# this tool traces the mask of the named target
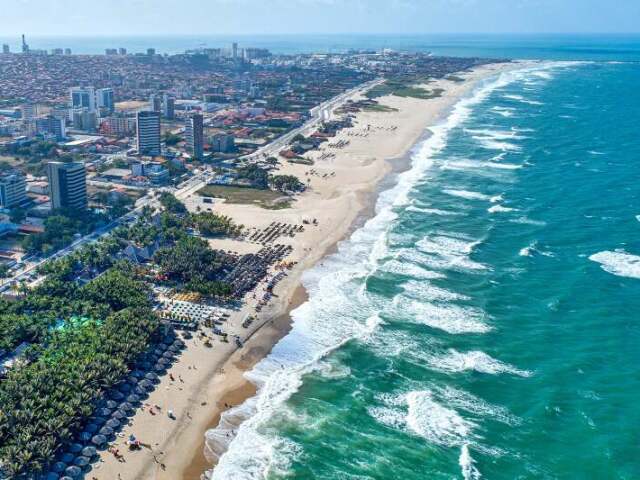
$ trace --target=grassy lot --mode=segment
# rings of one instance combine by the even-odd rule
[[[280,193],[269,190],[265,190],[246,187],[229,186],[219,185],[207,185],[197,192],[199,196],[225,199],[227,203],[242,204],[254,204],[266,209],[280,209],[289,207],[291,202],[291,198]]]
[[[398,111],[398,109],[391,107],[379,104],[375,104],[377,105],[366,105],[363,109],[364,111],[377,112],[391,112]]]

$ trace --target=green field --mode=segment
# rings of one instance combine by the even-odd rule
[[[280,209],[289,207],[292,198],[271,190],[266,190],[247,187],[243,187],[219,185],[208,185],[197,192],[199,196],[225,199],[227,203],[240,204],[254,204],[267,209]]]

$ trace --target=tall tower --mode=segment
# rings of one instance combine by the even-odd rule
[[[200,114],[193,114],[186,119],[185,128],[185,138],[187,146],[187,149],[194,159],[202,160],[204,144],[203,135],[203,116]]]
[[[47,175],[49,183],[50,195],[52,209],[68,208],[77,209],[85,209],[87,205],[86,178],[86,172],[84,163],[80,162],[49,162],[47,165]]]
[[[137,133],[137,149],[139,155],[160,155],[161,151],[160,141],[160,113],[152,111],[142,111],[137,113],[136,119]]]
[[[22,53],[29,53],[29,47],[27,43],[26,42],[25,36],[26,35],[22,34]]]

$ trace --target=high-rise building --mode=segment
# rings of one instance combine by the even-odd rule
[[[147,51],[147,55],[149,56],[153,56],[157,53],[156,52],[155,48],[148,48]]]
[[[231,152],[235,150],[235,140],[232,135],[224,134],[217,134],[211,137],[210,137],[209,141],[212,151],[226,153]]]
[[[106,49],[105,50],[105,55],[109,56],[113,55],[117,55],[118,51],[117,49],[113,48],[108,48]]]
[[[58,140],[63,140],[66,136],[66,123],[64,118],[48,115],[48,116],[35,119],[35,133],[41,135],[52,135]]]
[[[202,159],[203,155],[203,116],[200,114],[192,114],[186,119],[185,128],[185,138],[187,146],[187,151],[196,159]]]
[[[119,55],[125,56],[126,54],[127,56],[127,49],[122,47],[120,47],[119,50]]]
[[[7,208],[11,208],[20,205],[27,200],[26,191],[26,184],[24,176],[18,172],[11,172],[9,173],[0,175],[0,207]]]
[[[75,129],[92,132],[96,130],[98,125],[97,120],[97,115],[95,111],[91,111],[86,108],[77,108],[71,110],[71,118]]]
[[[73,109],[82,108],[86,108],[92,112],[96,110],[96,100],[95,89],[92,87],[71,87],[70,90],[70,108]]]
[[[31,103],[26,103],[28,104],[24,104],[20,107],[21,111],[21,117],[23,122],[28,123],[36,117],[37,113],[37,106]]]
[[[102,88],[96,90],[96,104],[99,109],[104,110],[108,115],[114,111],[114,94],[113,89],[109,88]]]
[[[51,54],[54,55],[63,55],[63,49],[61,48],[55,48],[51,50]]]
[[[175,115],[175,98],[165,93],[163,96],[162,108],[163,116],[168,119],[173,119]]]
[[[3,44],[2,49],[3,54],[9,54],[10,52],[10,46],[7,44]]]
[[[139,155],[159,155],[161,152],[160,141],[160,113],[153,111],[142,111],[137,113],[136,121],[137,135],[137,150]]]
[[[162,98],[160,95],[156,94],[151,94],[149,98],[150,109],[155,112],[161,112],[162,110]]]
[[[237,57],[238,59],[238,45],[235,41],[232,45],[232,58],[236,59]]]
[[[136,119],[128,117],[124,115],[114,115],[108,117],[101,122],[101,131],[106,134],[120,136],[125,136],[134,132],[136,127]]]
[[[73,209],[85,209],[87,205],[86,178],[86,172],[84,163],[80,162],[49,162],[47,165],[47,171],[52,209],[68,208]]]
[[[66,55],[70,55],[72,54],[72,50],[69,48],[65,48],[64,50],[64,54]]]
[[[29,53],[29,47],[27,43],[26,42],[25,36],[26,35],[22,34],[22,53]]]

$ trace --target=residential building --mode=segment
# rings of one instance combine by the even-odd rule
[[[94,87],[72,87],[69,92],[70,98],[70,109],[85,108],[91,111],[96,111],[96,93]]]
[[[3,44],[2,50],[3,54],[9,54],[10,52],[10,46],[7,44]]]
[[[142,111],[137,113],[136,119],[137,137],[137,150],[139,155],[158,155],[161,153],[160,122],[160,113],[153,111]]]
[[[39,135],[49,135],[54,136],[58,140],[66,139],[66,123],[64,118],[57,117],[49,114],[48,116],[35,119],[35,133]]]
[[[95,111],[92,111],[86,108],[79,108],[71,110],[71,115],[73,123],[74,128],[80,130],[91,132],[95,131],[97,128],[97,115]]]
[[[185,129],[186,150],[196,159],[202,159],[203,155],[203,116],[200,114],[191,114],[186,120]]]
[[[51,205],[53,209],[67,208],[78,209],[85,209],[87,205],[86,176],[86,171],[84,163],[80,162],[49,162],[47,165],[47,175],[49,183]]]
[[[217,134],[209,138],[211,139],[209,141],[211,148],[211,150],[215,152],[227,153],[231,152],[235,150],[235,140],[232,135],[224,134]]]
[[[163,116],[168,119],[173,119],[175,115],[175,98],[166,93],[163,95],[162,110]]]
[[[18,172],[11,172],[9,173],[0,175],[0,207],[5,208],[12,208],[22,204],[27,200],[26,191],[26,184],[24,176]]]
[[[162,110],[162,98],[160,95],[156,94],[151,94],[149,98],[150,110],[154,111],[155,112],[161,112]]]
[[[136,126],[136,119],[122,115],[114,115],[108,117],[101,122],[101,130],[105,135],[126,136],[135,132]]]
[[[114,109],[114,93],[112,88],[102,88],[96,90],[96,104],[98,108],[102,111],[104,111],[108,114],[113,113]]]
[[[119,50],[119,55],[123,56],[127,55],[127,49],[122,47],[120,47]]]

